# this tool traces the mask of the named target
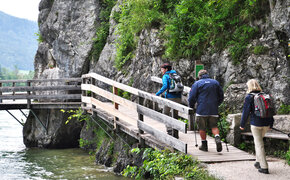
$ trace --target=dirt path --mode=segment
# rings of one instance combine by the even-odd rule
[[[290,167],[284,160],[273,158],[267,157],[268,164],[269,166],[269,170],[270,174],[265,174],[259,173],[257,169],[254,166],[254,161],[241,161],[229,162],[219,163],[207,164],[206,166],[209,173],[220,179],[227,180],[290,180]]]

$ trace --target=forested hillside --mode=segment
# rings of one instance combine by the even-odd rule
[[[14,69],[15,64],[20,70],[33,70],[33,63],[37,48],[38,45],[36,33],[38,32],[38,27],[37,22],[27,20],[14,17],[6,14],[0,11],[0,65],[4,68]]]

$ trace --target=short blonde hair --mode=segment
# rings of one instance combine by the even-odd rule
[[[259,84],[257,80],[255,79],[251,79],[246,83],[248,88],[247,93],[249,93],[253,91],[262,91],[262,89]]]

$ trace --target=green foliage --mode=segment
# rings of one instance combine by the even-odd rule
[[[120,37],[118,40],[116,60],[116,66],[119,70],[126,62],[133,58],[133,52],[137,46],[138,36],[142,29],[157,27],[160,29],[160,35],[165,41],[165,58],[176,60],[183,58],[199,58],[208,48],[212,51],[220,51],[228,47],[234,63],[239,63],[246,51],[249,41],[257,36],[259,32],[258,28],[251,26],[251,21],[264,18],[269,5],[267,1],[259,0],[203,0],[153,0],[125,0],[121,8],[121,13],[115,15],[118,20],[118,33]]]
[[[289,166],[290,164],[290,147],[289,145],[289,149],[286,154],[285,157],[288,164]]]
[[[91,145],[91,142],[88,140],[87,140],[80,138],[79,141],[79,147],[83,148],[84,147]]]
[[[263,46],[254,46],[252,49],[252,53],[256,54],[257,55],[265,54],[269,49],[267,47]]]
[[[80,108],[76,110],[69,110],[65,111],[64,109],[59,110],[64,113],[68,113],[71,114],[68,118],[66,122],[64,123],[67,124],[71,121],[69,120],[72,120],[74,118],[75,118],[79,121],[81,122],[82,121],[89,121],[90,119],[89,115],[85,114],[84,115],[84,110]]]
[[[122,174],[127,177],[138,179],[144,178],[159,179],[172,179],[176,176],[181,176],[187,179],[215,179],[208,175],[207,172],[199,167],[198,166],[199,163],[191,157],[187,155],[179,153],[172,153],[168,151],[164,150],[162,151],[154,150],[150,148],[146,148],[143,152],[143,164],[141,167],[131,166],[128,165],[126,169],[123,170]],[[140,153],[140,149],[134,150],[133,148],[132,152]]]
[[[162,12],[160,10],[161,0],[155,0],[157,1],[149,0],[124,0],[121,8],[121,12],[119,16],[119,22],[117,30],[117,33],[119,36],[117,44],[117,51],[115,63],[116,68],[120,70],[126,62],[130,61],[133,57],[133,52],[135,49],[137,44],[138,38],[136,38],[141,31],[143,29],[151,27],[159,23],[156,22],[160,22],[163,16]]]
[[[40,43],[44,41],[44,40],[41,34],[39,32],[34,34],[38,37],[37,38],[38,43]]]
[[[219,116],[220,118],[218,122],[218,127],[220,131],[220,136],[223,141],[227,140],[226,139],[227,134],[229,130],[229,123],[225,120],[227,119],[227,115],[230,113],[228,109],[225,108],[225,104],[223,102],[219,107]]]
[[[280,107],[277,112],[279,114],[290,114],[290,105],[289,105],[282,103],[280,106]]]
[[[110,26],[109,22],[110,16],[111,11],[116,2],[116,0],[101,0],[100,2],[101,8],[99,18],[100,23],[97,28],[96,31],[96,38],[93,38],[93,47],[90,56],[92,60],[97,61],[106,43],[107,38],[109,34],[109,30]]]

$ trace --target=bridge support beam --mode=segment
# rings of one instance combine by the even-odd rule
[[[30,113],[31,111],[32,113],[36,119],[41,125],[45,130],[47,134],[48,130],[47,128],[42,122],[41,120],[40,122],[40,120],[37,115],[36,115],[32,109],[30,109]]]
[[[13,118],[23,126],[24,126],[24,123],[23,123],[19,120],[8,110],[6,110]]]

